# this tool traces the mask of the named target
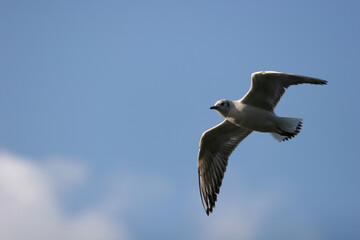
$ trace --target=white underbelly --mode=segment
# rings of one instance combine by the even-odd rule
[[[243,127],[257,131],[264,132],[275,132],[277,129],[275,122],[277,117],[273,112],[266,111],[266,110],[251,106],[242,104],[238,109],[238,111],[234,112],[227,117],[229,121],[239,126]]]

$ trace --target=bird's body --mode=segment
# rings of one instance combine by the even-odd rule
[[[282,141],[290,139],[299,133],[302,125],[302,118],[297,118],[279,117],[273,112],[276,105],[285,91],[285,89],[291,85],[303,84],[304,83],[325,85],[326,81],[319,79],[271,71],[264,71],[251,74],[252,82],[251,87],[247,94],[241,99],[232,101],[223,99],[218,101],[209,109],[216,109],[225,119],[222,123],[204,132],[201,138],[199,147],[198,166],[200,191],[203,204],[207,214],[212,211],[215,205],[227,164],[228,158],[237,145],[253,131],[268,132],[278,141]]]
[[[234,106],[234,108],[230,110],[226,117],[224,116],[226,120],[238,126],[243,127],[257,131],[262,132],[272,132],[276,131],[276,124],[277,116],[272,112],[256,107],[246,104],[242,103],[240,99],[235,101],[231,101]]]

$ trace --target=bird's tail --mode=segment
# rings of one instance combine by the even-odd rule
[[[294,137],[300,132],[302,125],[302,119],[300,118],[291,118],[281,117],[279,118],[278,119],[277,126],[278,130],[277,132],[273,132],[271,133],[274,138],[279,142],[284,141],[290,139]]]

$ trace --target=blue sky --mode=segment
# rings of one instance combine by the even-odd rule
[[[360,155],[358,150],[360,127],[359,65],[360,61],[360,5],[357,1],[0,1],[0,197],[1,205],[0,239],[50,239],[56,236],[60,239],[322,239],[360,239]],[[302,85],[289,88],[276,109],[277,115],[304,118],[303,129],[297,137],[285,143],[278,143],[268,134],[254,133],[241,143],[231,157],[214,213],[208,217],[203,210],[198,189],[197,168],[198,143],[202,132],[222,121],[222,117],[208,108],[220,98],[239,99],[249,90],[251,73],[259,70],[273,70],[321,78],[330,81],[327,86]]]

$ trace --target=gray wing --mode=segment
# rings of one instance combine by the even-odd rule
[[[241,141],[249,135],[253,131],[248,129],[237,126],[226,120],[218,125],[204,132],[200,140],[198,162],[199,185],[202,202],[207,215],[212,211],[215,204],[226,168],[229,156]]]
[[[305,84],[303,83],[314,84],[318,84],[322,85],[327,84],[327,81],[315,78],[278,72],[272,71],[263,71],[261,72],[256,72],[251,75],[252,81],[250,89],[246,95],[241,100],[243,103],[271,111],[273,110],[284,93],[286,88],[292,85]]]

